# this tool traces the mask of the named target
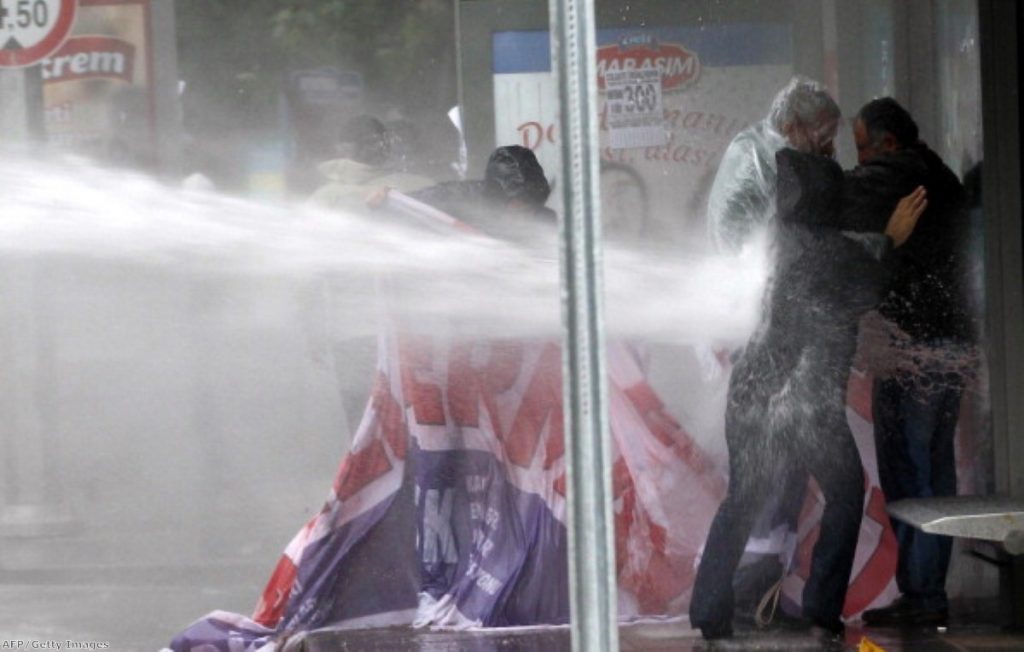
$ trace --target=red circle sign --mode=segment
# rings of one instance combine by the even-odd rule
[[[13,68],[29,66],[47,57],[61,46],[71,31],[77,7],[77,0],[0,0],[0,68]]]

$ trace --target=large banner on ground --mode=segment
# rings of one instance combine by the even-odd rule
[[[426,336],[382,338],[375,387],[350,452],[344,457],[323,509],[298,531],[280,559],[251,618],[217,611],[197,621],[171,643],[174,652],[231,652],[270,649],[289,637],[322,627],[377,627],[403,625],[457,628],[567,623],[569,612],[565,515],[565,454],[562,421],[560,349],[545,341],[463,341],[444,344]],[[628,344],[614,343],[608,348],[610,425],[615,451],[613,471],[619,617],[678,616],[687,610],[695,569],[712,517],[727,485],[686,432],[678,426],[646,380],[638,357]],[[849,414],[865,464],[865,513],[844,617],[856,617],[863,609],[885,603],[894,597],[895,543],[874,469],[869,424],[855,406]],[[812,486],[801,519],[795,567],[782,586],[783,603],[798,607],[824,500]],[[866,407],[870,379],[851,384],[851,405]]]
[[[380,339],[375,385],[349,452],[343,459],[323,508],[290,541],[274,570],[252,617],[215,611],[191,625],[170,644],[173,652],[242,652],[278,650],[285,639],[322,627],[380,627],[392,625],[457,628],[562,624],[569,620],[568,560],[566,522],[566,455],[563,426],[561,349],[556,342],[543,339],[453,340],[392,332]],[[613,445],[613,496],[619,616],[628,619],[685,615],[705,538],[727,482],[691,435],[670,414],[648,379],[642,355],[629,342],[615,341],[607,349],[609,428]],[[856,617],[863,609],[888,602],[894,595],[895,544],[877,482],[868,411],[869,381],[850,383],[849,414],[865,465],[865,510],[844,617]],[[779,587],[787,607],[798,608],[824,500],[812,484],[800,522],[795,569]]]
[[[257,650],[291,634],[329,625],[344,627],[408,624],[459,628],[566,623],[569,617],[565,499],[566,486],[561,387],[561,350],[555,343],[544,341],[462,341],[444,344],[429,337],[389,337],[382,339],[375,388],[349,454],[343,460],[324,508],[292,540],[274,571],[252,619],[217,611],[196,623],[173,642],[173,650]],[[697,557],[726,484],[666,410],[646,380],[637,355],[626,343],[609,346],[610,425],[615,447],[613,476],[620,614],[625,618],[682,613],[688,603]]]
[[[637,199],[624,207],[652,239],[703,237],[707,193],[723,152],[736,132],[767,115],[771,99],[792,75],[792,36],[790,25],[765,23],[597,30],[601,153],[606,173],[625,179],[624,168],[639,187],[629,190]],[[551,67],[548,31],[506,31],[493,34],[493,68],[496,144],[521,144],[534,150],[550,177],[561,168],[558,123],[558,95]],[[604,201],[605,210],[614,209],[615,202]]]

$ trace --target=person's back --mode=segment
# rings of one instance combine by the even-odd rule
[[[929,205],[910,239],[896,254],[889,294],[880,307],[880,313],[911,337],[918,340],[945,337],[965,341],[973,338],[973,330],[967,307],[965,284],[966,277],[964,256],[969,220],[966,210],[966,194],[958,178],[926,144],[917,141],[903,148],[871,157],[846,175],[846,192],[849,199],[844,208],[843,223],[849,230],[879,232],[885,227],[881,217],[887,216],[900,198],[921,184],[927,189]]]
[[[813,364],[817,372],[826,374],[845,389],[845,380],[856,348],[857,324],[860,316],[879,303],[888,275],[879,260],[891,248],[883,235],[861,236],[840,231],[838,221],[830,218],[838,215],[843,199],[842,171],[836,163],[823,157],[783,148],[777,155],[779,166],[778,222],[774,238],[775,254],[774,272],[768,288],[763,318],[734,374],[739,384],[746,374],[771,392],[779,390],[765,380],[789,378],[799,364]],[[808,391],[829,386],[826,378],[816,378]]]
[[[927,170],[923,183],[929,193],[930,209],[923,216],[916,231],[898,253],[895,273],[890,288],[890,293],[880,308],[881,314],[891,320],[915,340],[949,338],[967,342],[973,338],[973,327],[967,310],[965,253],[969,227],[965,191],[957,176],[943,163],[937,154],[922,143],[917,143],[908,148],[922,160]]]

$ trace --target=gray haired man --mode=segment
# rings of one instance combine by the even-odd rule
[[[710,192],[707,217],[709,234],[717,250],[736,253],[767,224],[775,209],[776,166],[775,153],[787,146],[805,153],[833,155],[835,138],[840,118],[840,109],[822,84],[805,77],[795,76],[775,96],[767,117],[737,134],[724,154]]]

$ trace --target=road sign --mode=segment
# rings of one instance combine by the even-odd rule
[[[0,68],[14,68],[32,65],[51,54],[59,48],[69,34],[74,21],[78,0],[0,0]]]

